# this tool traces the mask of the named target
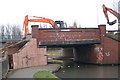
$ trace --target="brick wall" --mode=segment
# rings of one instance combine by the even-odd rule
[[[32,37],[37,39],[37,44],[40,45],[39,42],[42,41],[59,41],[74,40],[89,39],[98,39],[99,41],[100,37],[99,28],[90,28],[92,29],[88,28],[89,29],[85,28],[73,29],[39,29],[37,25],[33,25],[32,28]]]
[[[120,54],[118,47],[120,43],[120,42],[114,40],[106,37],[106,25],[99,25],[98,28],[92,29],[93,28],[89,29],[82,29],[84,28],[80,29],[38,29],[38,26],[36,25],[34,26],[32,26],[32,37],[37,39],[37,42],[38,48],[40,44],[38,43],[41,41],[58,41],[73,40],[90,39],[98,39],[102,42],[100,44],[88,45],[82,45],[78,47],[75,47],[74,50],[74,55],[77,61],[92,63],[99,63],[103,64],[106,63],[104,64],[114,63],[118,63],[119,58]]]
[[[119,50],[120,46],[120,42],[107,37],[106,36],[106,27],[105,25],[101,25],[101,27],[99,24],[100,32],[100,36],[101,44],[89,45],[82,45],[79,47],[75,47],[74,50],[74,54],[76,61],[84,62],[88,63],[92,63],[107,64],[116,64],[120,63],[120,48]]]
[[[119,54],[120,56],[119,49],[120,42],[107,37],[104,37],[104,63],[120,63],[119,58],[120,57]]]
[[[21,49],[21,51],[17,53],[13,54],[13,68],[15,69],[27,67],[33,66],[46,65],[47,63],[47,59],[45,55],[46,55],[46,48],[37,48],[37,44],[36,39],[30,39],[30,41],[25,45],[23,49]]]
[[[101,36],[100,34],[101,40],[101,44],[100,44],[102,48],[102,52],[103,58],[102,63],[109,64],[110,62],[110,64],[114,63],[115,64],[120,63],[119,58],[120,57],[119,54],[120,56],[119,50],[119,46],[120,42],[110,38],[106,37],[106,26],[104,25],[99,25]]]

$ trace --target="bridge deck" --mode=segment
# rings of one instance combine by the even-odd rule
[[[73,45],[76,46],[74,45],[78,46],[76,45],[87,44],[100,44],[100,40],[96,39],[83,39],[81,40],[74,40],[60,41],[40,41],[39,44],[41,46],[49,46],[47,47],[54,46],[65,46],[65,45],[69,46]]]

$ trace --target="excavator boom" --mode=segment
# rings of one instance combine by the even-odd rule
[[[50,19],[42,17],[33,16],[29,16],[37,19],[28,19],[28,15],[26,15],[24,21],[23,25],[23,29],[22,29],[24,33],[23,37],[25,37],[27,35],[28,31],[28,22],[41,22],[50,23],[54,29],[55,28],[64,28],[65,26],[63,21],[54,21]],[[60,26],[60,27],[57,26],[58,23]]]
[[[119,19],[120,19],[120,14],[113,10],[109,8],[107,8],[107,10]]]
[[[36,19],[28,19],[28,15],[26,15],[24,21],[23,25],[23,29],[22,29],[24,33],[23,37],[25,37],[28,32],[28,23],[31,22],[41,22],[50,23],[52,26],[53,28],[55,23],[53,20],[47,18],[34,16],[29,16],[31,17],[38,18]]]
[[[112,25],[116,23],[116,20],[115,20],[111,22],[109,22],[108,11],[112,14],[117,17],[118,21],[120,18],[120,14],[113,10],[109,8],[107,8],[103,3],[102,9],[103,7],[103,11],[107,20],[107,23],[110,25]]]

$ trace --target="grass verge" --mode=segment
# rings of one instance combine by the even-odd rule
[[[48,71],[40,71],[38,72],[33,75],[33,78],[36,80],[62,80],[60,79],[50,72]]]

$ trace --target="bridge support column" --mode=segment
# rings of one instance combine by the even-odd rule
[[[100,36],[101,44],[103,47],[104,43],[104,38],[106,35],[106,25],[98,25],[98,26],[100,30]]]
[[[79,61],[79,55],[78,57],[79,53],[78,51],[80,50],[76,47],[73,48],[73,53],[74,61]]]
[[[38,29],[39,25],[34,25],[30,26],[32,27],[32,38],[37,38],[39,34],[38,33]]]
[[[39,33],[38,29],[39,25],[34,25],[30,26],[32,27],[32,38],[36,38],[37,42],[37,46],[39,49],[39,40],[38,42]]]

